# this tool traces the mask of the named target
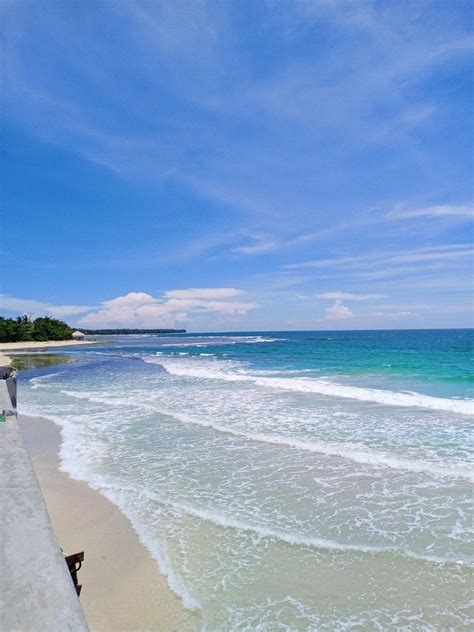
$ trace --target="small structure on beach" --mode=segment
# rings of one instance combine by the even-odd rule
[[[82,332],[78,330],[72,333],[72,338],[75,340],[84,340],[85,336],[86,335]]]

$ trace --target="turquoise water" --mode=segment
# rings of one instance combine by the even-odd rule
[[[472,573],[472,419],[474,414],[472,380],[473,330],[448,331],[298,332],[122,337],[111,346],[83,348],[71,353],[76,361],[58,368],[24,373],[20,388],[21,412],[49,417],[62,426],[61,466],[74,477],[87,481],[117,504],[129,519],[186,607],[198,610],[201,630],[411,630],[468,629]]]

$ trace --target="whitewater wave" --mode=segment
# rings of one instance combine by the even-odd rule
[[[222,346],[240,344],[256,344],[265,343],[280,342],[284,340],[280,338],[269,338],[261,336],[256,336],[240,337],[236,336],[227,338],[217,337],[205,337],[205,341],[201,342],[181,342],[165,343],[158,345],[161,347],[197,347]]]
[[[263,377],[247,372],[231,371],[221,367],[217,362],[207,365],[192,363],[174,363],[171,358],[160,357],[159,361],[152,356],[144,357],[145,362],[161,364],[172,375],[233,382],[252,382],[259,386],[303,393],[310,393],[332,397],[350,399],[389,406],[406,407],[413,407],[471,415],[474,415],[474,400],[453,399],[436,397],[414,392],[401,392],[359,387],[341,384],[331,380],[322,378],[293,378]]]
[[[71,449],[65,432],[61,449],[61,469],[79,480],[86,480],[90,486],[104,494],[121,509],[130,520],[145,545],[168,577],[171,588],[185,600],[187,608],[199,608],[199,603],[188,595],[172,572],[161,548],[157,546],[155,539],[149,535],[139,519],[133,506],[123,502],[121,493],[132,492],[135,498],[144,497],[165,506],[223,528],[230,528],[241,531],[253,533],[261,537],[275,539],[296,546],[305,546],[325,550],[355,552],[371,554],[397,554],[432,563],[451,563],[460,565],[471,564],[471,561],[419,553],[404,547],[390,546],[383,546],[343,543],[334,540],[312,536],[256,524],[232,517],[214,510],[196,506],[181,500],[177,500],[150,490],[115,484],[87,468],[83,470],[77,459],[77,451]],[[278,444],[282,443],[295,448],[327,453],[332,450],[331,446],[286,438],[250,433],[244,433],[250,439]],[[215,425],[201,420],[186,419],[185,423],[210,426],[231,434],[242,434],[226,426]],[[42,413],[41,416],[46,417],[67,430],[69,425],[63,417]],[[84,393],[69,391],[69,394],[80,399],[88,399],[105,403],[106,398],[91,397]],[[346,448],[338,446],[334,452],[337,456],[341,452],[350,459],[350,453],[345,453]],[[24,414],[34,416],[38,411],[24,410]],[[368,452],[369,460],[375,455]],[[357,455],[352,454],[353,461],[357,459]],[[121,404],[115,400],[117,406]]]
[[[158,406],[154,403],[141,401],[137,405],[137,398],[133,395],[127,398],[104,394],[77,391],[63,390],[62,393],[71,397],[113,407],[131,406],[140,408],[149,412],[156,412],[172,417],[182,423],[210,428],[218,432],[261,443],[283,446],[327,456],[340,457],[359,464],[383,467],[387,467],[394,470],[429,474],[435,477],[450,478],[459,478],[474,483],[474,472],[468,462],[461,463],[455,466],[451,465],[442,465],[413,458],[407,458],[396,454],[374,450],[360,444],[339,444],[304,440],[296,437],[273,434],[249,432],[238,428],[188,415]]]
[[[31,378],[29,381],[32,390],[36,390],[42,386],[44,382],[46,382],[50,379],[64,373],[64,371],[63,371],[51,373],[48,374]]]

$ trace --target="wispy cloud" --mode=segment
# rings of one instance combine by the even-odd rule
[[[1,99],[12,166],[10,204],[27,253],[18,264],[33,285],[70,292],[66,272],[76,269],[94,304],[101,298],[101,286],[129,298],[83,312],[89,320],[147,322],[213,322],[258,318],[262,312],[248,305],[264,303],[269,321],[284,312],[288,322],[303,318],[325,321],[323,300],[331,301],[332,316],[352,312],[351,325],[381,310],[369,304],[387,293],[401,305],[410,292],[433,295],[439,286],[447,303],[456,288],[469,288],[470,260],[467,228],[474,212],[470,199],[469,89],[466,85],[472,55],[471,7],[463,2],[411,2],[282,0],[262,2],[254,12],[241,3],[188,0],[144,2],[106,0],[83,11],[79,3],[34,3],[4,2],[1,7],[6,26],[1,46],[5,81]],[[200,284],[224,290],[247,287],[249,295],[197,295]],[[90,240],[67,228],[75,214],[83,219]],[[69,313],[82,306],[44,304],[35,307]],[[21,191],[17,188],[18,163],[31,173]],[[64,210],[60,231],[49,220]],[[295,291],[317,300],[295,303]],[[143,288],[146,297],[135,298],[128,288]],[[185,286],[180,295],[156,291]],[[41,211],[45,222],[35,223]],[[362,303],[366,316],[357,313]]]
[[[120,134],[115,128],[119,118],[100,117],[84,97],[74,99],[49,80],[48,66],[32,73],[19,37],[8,36],[5,46],[8,63],[8,114],[27,123],[31,132],[74,149],[93,162],[127,178],[144,178],[158,185],[169,177],[205,196],[242,212],[269,216],[284,215],[289,209],[276,184],[268,186],[260,169],[258,177],[251,178],[256,163],[263,164],[271,175],[286,175],[290,189],[305,181],[291,212],[301,216],[311,207],[313,170],[308,167],[314,157],[314,140],[295,129],[282,136],[280,118],[347,139],[356,135],[358,142],[383,144],[405,142],[408,128],[424,123],[434,108],[432,103],[417,102],[413,87],[423,81],[424,73],[447,59],[467,53],[471,41],[448,19],[442,33],[433,22],[419,23],[417,10],[405,7],[414,19],[407,19],[405,11],[395,5],[381,9],[374,3],[289,3],[284,11],[269,5],[263,22],[276,40],[294,44],[291,38],[316,27],[335,27],[334,48],[307,59],[285,64],[274,63],[263,78],[253,79],[249,69],[238,63],[239,40],[235,32],[231,32],[232,16],[228,6],[209,2],[157,2],[153,3],[119,2],[103,3],[104,18],[127,20],[131,27],[123,36],[128,49],[135,53],[115,59],[107,38],[93,42],[96,63],[92,64],[81,34],[76,28],[63,32],[59,25],[65,26],[53,12],[47,16],[61,36],[57,43],[65,57],[94,88],[109,84],[117,63],[136,77],[137,69],[131,58],[142,60],[138,77],[153,88],[152,96],[160,105],[154,118],[129,97],[124,105],[135,113],[136,126],[120,125]],[[244,123],[260,127],[260,143],[246,142],[244,136],[227,144],[228,125]],[[355,52],[344,36],[363,36],[363,44]],[[218,134],[202,111],[218,116]],[[240,80],[229,86],[228,72],[238,73]],[[116,117],[121,114],[121,108],[110,108]],[[298,168],[288,169],[288,157]],[[326,151],[326,160],[332,161],[330,147]],[[184,116],[176,117],[176,107]],[[188,121],[196,118],[198,126]]]
[[[233,288],[189,288],[191,289],[171,290],[165,292],[164,296],[168,299],[177,299],[181,300],[186,299],[210,300],[235,298],[246,293],[242,290]]]
[[[454,260],[468,258],[473,256],[472,248],[469,243],[464,243],[460,244],[451,244],[427,246],[421,248],[405,250],[395,250],[373,251],[360,255],[340,256],[328,258],[324,258],[303,262],[284,265],[284,269],[327,268],[344,268],[355,265],[363,266],[381,264],[386,265],[393,265],[403,263],[408,263],[412,264],[437,261],[442,260]]]
[[[283,246],[282,244],[275,241],[258,241],[251,245],[234,247],[233,251],[237,254],[246,255],[260,255],[277,250],[281,250]]]
[[[347,292],[326,292],[324,293],[316,294],[315,298],[340,301],[345,300],[361,301],[374,300],[386,298],[386,295],[382,294],[358,294]]]
[[[474,204],[467,203],[465,204],[443,205],[436,205],[418,208],[408,208],[402,205],[398,205],[391,211],[385,214],[384,218],[387,220],[399,220],[425,218],[458,218],[462,220],[469,219],[474,219]]]
[[[33,316],[48,315],[56,317],[63,317],[75,315],[83,313],[92,309],[92,306],[68,305],[56,305],[39,301],[8,296],[4,295],[0,295],[0,309],[21,314],[26,313]]]
[[[427,222],[435,222],[439,220],[447,220],[448,224],[443,224],[442,228],[465,223],[474,220],[474,205],[469,203],[432,205],[413,207],[407,204],[398,203],[391,210],[371,209],[357,214],[353,219],[335,223],[318,230],[310,230],[282,237],[266,235],[259,237],[254,237],[252,241],[232,248],[230,252],[238,255],[249,256],[263,256],[268,253],[294,251],[318,242],[328,242],[337,237],[345,234],[349,231],[354,234],[368,229],[385,231],[388,225],[402,224],[401,233],[410,230],[410,222],[425,222],[422,229],[428,234],[430,229]]]
[[[174,60],[183,58],[194,65],[197,60],[203,63],[209,63],[214,57],[213,50],[216,46],[220,34],[216,28],[215,22],[216,16],[216,7],[211,3],[203,1],[190,3],[186,0],[176,0],[172,3],[162,0],[156,0],[152,3],[138,3],[132,0],[123,0],[119,3],[115,2],[109,2],[110,9],[125,17],[133,23],[140,38],[145,37],[150,45],[157,48],[165,55]]]

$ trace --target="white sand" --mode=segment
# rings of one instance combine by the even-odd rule
[[[66,340],[64,341],[44,341],[40,342],[34,341],[0,343],[0,351],[36,350],[70,346],[76,346],[98,344],[104,344],[105,341],[87,340],[79,341],[81,340]]]
[[[6,367],[11,365],[11,357],[3,354],[0,354],[0,366],[2,367]]]
[[[24,417],[19,420],[47,505],[58,540],[66,554],[85,550],[85,560],[78,579],[82,585],[81,602],[91,629],[98,631],[127,630],[183,631],[199,628],[199,615],[184,609],[179,599],[169,588],[166,580],[145,548],[141,543],[126,517],[107,499],[84,483],[73,480],[58,469],[58,451],[60,443],[59,428],[48,420]]]

